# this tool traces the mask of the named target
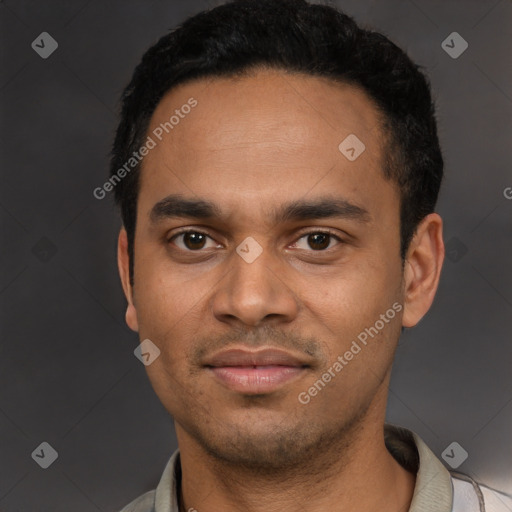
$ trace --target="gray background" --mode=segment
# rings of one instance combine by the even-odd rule
[[[119,95],[144,51],[164,33],[187,16],[215,3],[202,1],[63,1],[8,0],[0,2],[2,38],[1,135],[2,185],[0,191],[2,246],[0,261],[1,340],[0,353],[0,511],[5,512],[115,511],[140,494],[154,487],[176,443],[171,420],[152,391],[142,364],[132,354],[139,340],[124,324],[124,302],[115,264],[115,248],[119,219],[109,199],[95,200],[91,191],[106,180],[108,153],[116,123]],[[390,391],[388,420],[416,430],[438,456],[455,440],[470,454],[459,469],[486,484],[512,493],[512,266],[512,200],[505,199],[504,190],[512,186],[511,161],[512,86],[510,60],[512,9],[510,0],[466,1],[340,1],[336,3],[359,21],[382,30],[428,70],[438,104],[439,129],[446,162],[446,178],[438,209],[445,219],[445,238],[449,250],[436,303],[418,328],[405,333],[400,343]],[[42,59],[30,46],[42,31],[50,32],[60,46],[48,59]],[[459,32],[470,46],[457,60],[450,57],[440,44],[453,31]],[[58,452],[58,459],[45,471],[30,456],[44,440]]]

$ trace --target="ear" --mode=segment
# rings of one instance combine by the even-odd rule
[[[443,223],[441,218],[436,212],[426,216],[419,225],[407,252],[404,273],[404,312],[401,323],[405,327],[412,327],[417,324],[430,308],[437,290],[445,252],[442,233]]]
[[[126,322],[127,324],[133,331],[138,332],[138,322],[136,309],[133,300],[133,290],[130,282],[129,265],[128,240],[126,231],[123,227],[119,233],[118,242],[118,266],[123,289],[128,304],[125,316]]]

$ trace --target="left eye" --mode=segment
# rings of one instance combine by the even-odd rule
[[[312,232],[304,235],[293,245],[297,246],[300,240],[305,239],[306,243],[309,247],[305,247],[305,249],[311,248],[317,251],[321,251],[330,248],[330,244],[333,238],[334,239],[339,242],[341,242],[340,238],[328,232]],[[298,248],[304,248],[303,246]]]

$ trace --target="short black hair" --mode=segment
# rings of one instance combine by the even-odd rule
[[[238,76],[260,67],[269,68],[327,78],[358,87],[366,93],[377,108],[387,143],[383,156],[383,175],[398,185],[400,193],[400,254],[403,260],[418,225],[425,216],[434,211],[443,174],[443,160],[438,140],[434,106],[427,77],[407,54],[382,34],[372,30],[359,27],[353,19],[331,6],[309,3],[304,0],[234,0],[193,16],[159,40],[144,54],[122,96],[122,111],[112,150],[110,173],[112,177],[145,142],[150,120],[157,105],[166,93],[177,86],[196,79]],[[133,284],[134,243],[140,168],[140,162],[115,187],[115,200],[120,207],[123,224],[127,232],[130,263],[130,277]]]

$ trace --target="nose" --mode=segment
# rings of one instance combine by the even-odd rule
[[[220,321],[227,323],[242,323],[248,326],[255,327],[267,322],[290,322],[296,317],[298,310],[297,298],[291,283],[287,284],[285,280],[285,273],[282,267],[283,263],[278,261],[276,256],[272,254],[270,250],[265,249],[254,261],[246,260],[234,251],[228,263],[230,269],[221,281],[212,299],[212,307],[214,316]]]

